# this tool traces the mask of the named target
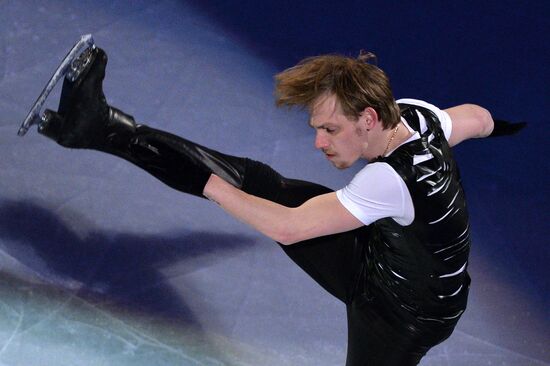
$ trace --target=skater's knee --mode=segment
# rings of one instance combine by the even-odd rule
[[[242,190],[252,195],[275,201],[281,189],[281,183],[284,178],[277,172],[269,166],[261,162],[250,159],[246,159],[246,169],[243,183]]]
[[[289,207],[295,207],[300,205],[312,197],[331,192],[331,190],[323,186],[313,183],[284,177],[269,166],[263,163],[249,159],[247,159],[245,177],[242,189],[247,193],[273,201]]]

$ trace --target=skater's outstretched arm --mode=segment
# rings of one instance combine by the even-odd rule
[[[445,110],[450,117],[452,122],[452,129],[449,141],[450,146],[454,146],[463,141],[472,138],[496,137],[512,135],[517,133],[526,126],[526,122],[512,123],[504,120],[494,119],[489,111],[482,107],[472,104],[465,104],[450,108]]]
[[[452,122],[452,129],[449,141],[450,146],[454,146],[465,140],[472,138],[480,138],[489,136],[493,130],[494,124],[491,114],[485,108],[472,104],[465,104],[450,108],[445,110],[450,117]]]
[[[291,208],[245,193],[212,173],[202,193],[211,200],[217,203],[227,212],[236,218],[248,224],[269,237],[282,244],[287,245],[313,238],[353,230],[364,225],[350,213],[339,201],[335,192],[328,193],[311,198],[299,207]]]

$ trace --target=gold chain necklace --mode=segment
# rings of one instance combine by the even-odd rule
[[[387,152],[389,148],[391,143],[394,139],[400,126],[400,123],[399,123],[393,132],[391,138],[390,138],[386,147],[383,154],[382,153],[382,157],[385,157]]]

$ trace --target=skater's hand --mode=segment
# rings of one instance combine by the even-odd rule
[[[512,135],[517,133],[524,128],[528,124],[525,122],[513,123],[503,120],[494,119],[494,127],[492,133],[487,137],[496,137]]]

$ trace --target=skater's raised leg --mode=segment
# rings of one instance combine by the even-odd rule
[[[144,169],[168,185],[180,191],[202,197],[203,188],[212,172],[246,192],[288,206],[298,206],[310,198],[330,191],[330,189],[313,183],[285,178],[266,165],[249,159],[225,155],[194,143],[175,135],[136,123],[134,118],[107,104],[102,87],[108,57],[102,49],[95,49],[95,58],[86,72],[73,82],[65,80],[58,111],[46,110],[46,119],[39,131],[65,147],[93,149],[116,155],[125,159]],[[359,276],[361,259],[366,236],[363,229],[351,232],[310,240],[301,245],[283,246],[284,250],[293,260],[322,286],[335,296],[345,302],[350,299],[356,286],[354,279]]]
[[[38,131],[51,138],[61,145],[70,148],[82,148],[99,150],[119,156],[141,167],[175,189],[202,197],[202,190],[212,172],[238,187],[241,187],[246,160],[231,157],[214,151],[169,133],[136,123],[133,117],[107,104],[102,87],[107,61],[107,57],[104,51],[98,48],[89,69],[73,82],[65,80],[57,113],[46,109],[46,119]]]

